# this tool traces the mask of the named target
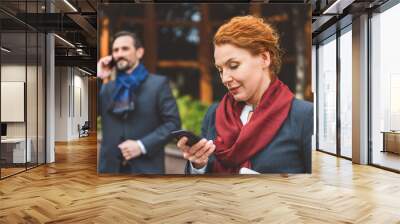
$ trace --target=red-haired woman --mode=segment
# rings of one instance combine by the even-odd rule
[[[243,168],[248,168],[260,173],[311,173],[311,138],[313,126],[313,104],[295,98],[289,88],[277,78],[281,64],[281,57],[279,45],[279,37],[276,31],[262,19],[254,16],[239,16],[232,19],[220,27],[214,37],[214,60],[222,81],[228,92],[219,103],[210,107],[203,121],[202,130],[203,139],[191,147],[186,144],[187,138],[181,138],[176,145],[182,150],[184,158],[188,160],[185,173],[197,174],[210,173],[238,173]]]

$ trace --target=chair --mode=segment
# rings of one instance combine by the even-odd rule
[[[89,135],[90,125],[89,121],[85,121],[85,123],[80,127],[79,123],[78,126],[78,128],[79,138],[83,137],[87,137]]]

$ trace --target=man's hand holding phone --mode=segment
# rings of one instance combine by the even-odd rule
[[[113,66],[113,60],[111,55],[107,56],[106,56],[100,59],[97,64],[97,77],[101,78],[102,79],[108,78],[110,76]]]
[[[214,152],[216,147],[213,142],[212,140],[208,140],[204,138],[199,141],[193,145],[191,146],[187,145],[188,139],[189,141],[188,137],[181,137],[178,142],[177,146],[183,153],[183,157],[191,162],[196,169],[200,169],[207,165],[208,160],[210,155]]]

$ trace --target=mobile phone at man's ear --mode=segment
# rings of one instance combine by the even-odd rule
[[[187,143],[185,143],[189,146],[192,146],[201,140],[202,138],[189,131],[181,130],[177,130],[179,131],[175,131],[171,132],[171,135],[176,139],[179,141],[182,137],[187,137],[188,139]]]
[[[108,67],[111,68],[113,68],[116,64],[115,60],[114,59],[113,57],[109,63],[108,62]]]

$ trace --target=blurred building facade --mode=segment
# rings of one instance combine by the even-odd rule
[[[262,17],[276,28],[281,37],[281,46],[284,50],[283,63],[279,76],[299,98],[312,101],[311,84],[311,51],[309,47],[311,43],[311,6],[304,4],[285,5],[281,4],[274,5],[260,4],[190,4],[104,4],[99,7],[99,57],[110,55],[110,42],[113,34],[121,30],[136,31],[144,42],[145,51],[144,62],[151,72],[165,75],[169,77],[181,94],[188,94],[207,103],[218,101],[224,95],[225,91],[213,63],[213,50],[212,39],[219,26],[234,16],[253,14]]]

